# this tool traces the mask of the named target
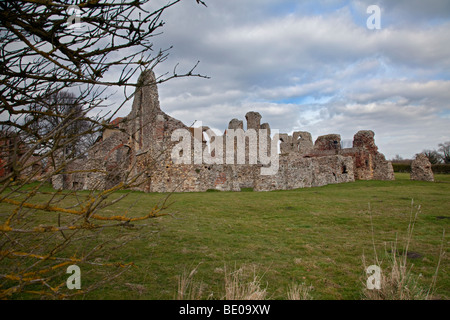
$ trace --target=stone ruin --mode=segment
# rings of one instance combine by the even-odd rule
[[[432,170],[432,166],[428,158],[425,154],[421,153],[416,155],[415,159],[412,161],[411,166],[410,180],[425,181],[429,181],[433,182],[434,180],[434,175]]]
[[[127,117],[116,120],[115,127],[105,130],[102,138],[88,152],[86,158],[74,161],[66,168],[66,172],[54,177],[52,183],[56,189],[91,190],[110,189],[124,181],[131,189],[149,192],[173,192],[205,191],[212,189],[227,191],[239,191],[243,188],[252,188],[256,191],[285,190],[308,187],[315,187],[330,184],[350,182],[357,180],[395,180],[392,166],[378,150],[374,140],[374,131],[360,131],[354,135],[353,148],[341,148],[341,137],[337,133],[318,137],[313,144],[311,133],[300,131],[289,134],[279,134],[280,145],[279,164],[277,172],[272,175],[261,175],[262,163],[229,164],[181,163],[174,163],[171,156],[172,150],[179,141],[172,141],[172,133],[179,128],[190,131],[191,145],[200,145],[202,149],[196,151],[194,146],[186,156],[195,156],[195,152],[204,152],[207,144],[208,127],[199,128],[200,135],[194,133],[196,129],[188,127],[180,121],[169,116],[160,109],[155,77],[152,71],[142,72],[140,82],[150,84],[136,90],[131,112]],[[267,129],[269,145],[272,141],[270,137],[270,127],[268,123],[261,124],[261,115],[256,112],[247,112],[246,117],[247,130]],[[229,122],[228,129],[244,129],[244,122],[235,118]],[[213,151],[211,157],[227,157],[226,150],[221,156]],[[249,157],[248,144],[245,144],[246,161]]]

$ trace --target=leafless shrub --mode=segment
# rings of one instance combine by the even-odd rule
[[[163,26],[162,14],[181,0],[175,0],[156,8],[149,0],[127,1],[24,1],[0,1],[0,40],[2,44],[0,72],[0,298],[13,298],[23,295],[32,298],[65,298],[84,294],[119,275],[132,266],[131,262],[110,262],[100,253],[117,246],[118,239],[97,240],[99,234],[110,228],[129,228],[142,221],[165,215],[166,202],[159,203],[140,216],[128,216],[125,212],[106,213],[105,208],[110,207],[124,198],[125,194],[116,196],[117,191],[134,187],[142,173],[136,170],[124,173],[121,179],[106,190],[85,192],[53,190],[48,184],[51,179],[65,171],[75,160],[83,158],[89,145],[105,130],[126,101],[132,98],[136,89],[175,78],[200,75],[192,73],[195,67],[185,73],[167,73],[151,83],[132,82],[134,75],[143,70],[150,70],[167,59],[168,49],[155,50],[152,41]],[[66,268],[72,264],[108,268],[112,271],[94,283],[74,292],[66,289]],[[121,105],[111,106],[111,111],[105,114],[101,112],[108,98],[107,88],[123,87],[126,99]],[[72,3],[81,11],[81,29],[77,31],[67,27],[72,14],[68,9]],[[111,77],[117,70],[119,77]],[[92,174],[102,170],[93,168]]]

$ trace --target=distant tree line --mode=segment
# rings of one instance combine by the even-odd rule
[[[450,164],[450,141],[445,142],[438,145],[439,146],[438,150],[424,150],[423,152],[428,158],[432,165],[433,164],[438,164],[442,163],[446,164]]]
[[[450,174],[450,164],[444,164],[440,163],[442,164],[432,164],[432,170],[434,174]],[[393,162],[392,164],[394,172],[410,173],[411,171],[411,163],[399,163]]]
[[[432,165],[432,169],[434,173],[450,173],[450,141],[438,144],[438,149],[426,149],[421,152],[426,155]],[[395,172],[410,172],[412,159],[403,159],[400,155],[396,155],[391,161]]]
[[[421,152],[426,155],[429,160],[431,164],[450,164],[450,141],[446,141],[448,142],[441,143],[438,145],[439,149],[426,149]],[[401,156],[397,154],[391,161],[393,162],[391,163],[403,163],[407,164],[411,162],[413,160],[409,159],[403,159]]]

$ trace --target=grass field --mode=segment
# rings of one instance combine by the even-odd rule
[[[122,275],[84,297],[90,299],[172,299],[176,298],[179,276],[196,268],[194,281],[202,284],[202,299],[219,299],[223,298],[225,270],[233,270],[243,267],[260,277],[261,286],[266,289],[268,299],[286,299],[289,285],[302,283],[313,288],[310,293],[313,299],[360,299],[367,277],[362,259],[364,254],[368,265],[375,263],[374,245],[380,258],[397,239],[399,249],[404,244],[410,219],[412,201],[421,207],[409,250],[412,254],[408,261],[412,267],[411,272],[418,277],[420,284],[427,288],[430,284],[438,263],[441,243],[446,253],[441,262],[433,298],[447,300],[450,296],[450,277],[448,273],[448,237],[450,221],[450,175],[435,175],[435,183],[410,181],[409,174],[398,173],[395,181],[366,181],[289,191],[255,192],[248,190],[238,192],[174,193],[169,200],[174,203],[167,209],[172,215],[155,219],[143,229],[110,229],[101,233],[98,240],[105,238],[131,240],[127,245],[105,253],[105,260],[134,262],[135,266]],[[108,209],[111,213],[129,211],[131,215],[143,215],[165,195],[130,192],[129,196]],[[83,285],[96,280],[103,271],[82,267]]]

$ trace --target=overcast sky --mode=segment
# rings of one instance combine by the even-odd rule
[[[284,133],[296,131],[310,131],[314,140],[320,135],[338,133],[344,139],[351,139],[358,130],[369,129],[375,131],[375,139],[380,151],[390,160],[397,154],[407,159],[426,149],[435,149],[439,143],[450,140],[450,0],[395,0],[375,1],[313,0],[309,1],[277,0],[206,0],[207,8],[196,4],[194,0],[185,0],[165,12],[163,34],[155,39],[155,47],[166,48],[173,45],[169,59],[155,70],[157,76],[169,71],[179,62],[179,72],[188,70],[199,60],[197,72],[210,76],[210,79],[190,78],[172,80],[159,86],[161,110],[189,125],[197,120],[209,127],[223,131],[233,117],[244,120],[247,111],[258,111],[262,116],[262,122],[268,122],[272,128]],[[381,8],[381,30],[367,29],[367,7],[374,4]]]

